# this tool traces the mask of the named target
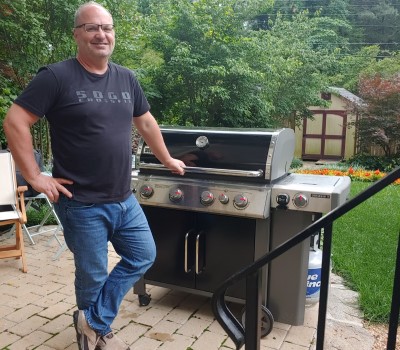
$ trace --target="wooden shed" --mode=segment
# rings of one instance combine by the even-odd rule
[[[356,120],[357,116],[348,111],[348,107],[349,103],[360,103],[361,99],[344,88],[331,87],[328,93],[320,94],[323,99],[330,101],[330,105],[326,108],[316,107],[308,107],[313,115],[314,119],[304,119],[302,125],[295,130],[296,140],[295,157],[305,160],[336,160],[349,159],[355,154],[356,148],[356,132],[354,126],[348,128],[348,123]]]

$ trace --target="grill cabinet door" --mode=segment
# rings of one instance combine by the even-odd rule
[[[204,252],[204,257],[201,262],[202,269],[200,273],[196,275],[196,289],[213,293],[217,287],[226,279],[254,261],[255,247],[255,232],[256,220],[252,219],[201,213],[197,214],[198,231],[202,233],[199,240],[203,240]],[[245,295],[245,281],[241,281],[228,289],[227,294],[229,296],[244,299]]]
[[[194,258],[193,253],[193,231],[195,223],[195,216],[193,212],[148,206],[142,206],[147,218],[155,240],[157,251],[157,255],[154,265],[145,273],[145,278],[151,285],[151,281],[173,285],[177,285],[188,288],[194,288],[195,284],[193,265]],[[187,268],[185,269],[185,236],[189,233],[188,247]]]
[[[212,293],[226,279],[247,265],[254,261],[255,251],[255,241],[256,219],[251,219],[172,209],[148,206],[142,206],[145,212],[157,246],[157,256],[154,264],[145,275],[146,283],[176,286]],[[229,289],[227,295],[242,299],[244,298],[245,280]]]

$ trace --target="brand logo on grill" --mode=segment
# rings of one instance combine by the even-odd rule
[[[311,194],[311,197],[316,198],[328,199],[332,196],[325,194]]]

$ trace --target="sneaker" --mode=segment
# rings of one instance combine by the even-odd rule
[[[74,324],[76,332],[79,350],[95,350],[100,337],[94,330],[90,328],[85,318],[84,312],[82,310],[74,311],[73,316]]]
[[[101,336],[97,344],[96,350],[130,350],[130,347],[124,343],[124,342],[111,332],[104,336]]]

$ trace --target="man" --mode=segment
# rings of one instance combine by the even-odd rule
[[[159,160],[174,173],[184,175],[184,163],[171,157],[165,146],[159,127],[149,110],[149,106],[137,81],[132,72],[108,61],[116,44],[112,16],[105,8],[93,1],[79,7],[76,13],[73,34],[78,48],[76,58],[56,63],[40,69],[37,75],[9,109],[4,124],[9,147],[24,178],[39,192],[45,193],[54,205],[63,226],[66,243],[73,254],[76,268],[75,287],[78,310],[74,312],[74,321],[80,350],[99,349],[125,350],[130,348],[113,334],[110,326],[117,314],[122,299],[132,286],[155,261],[155,245],[145,217],[130,189],[131,161],[131,139],[132,121]],[[48,119],[50,128],[53,157],[53,177],[44,176],[34,161],[30,127],[44,116]],[[108,241],[112,243],[121,259],[109,275],[107,266]]]

